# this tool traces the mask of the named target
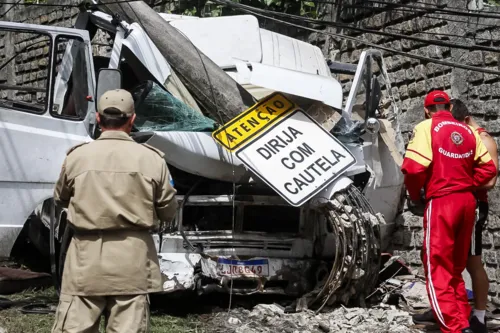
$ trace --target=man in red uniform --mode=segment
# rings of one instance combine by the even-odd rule
[[[497,174],[495,165],[476,131],[469,126],[454,119],[450,111],[450,98],[445,92],[437,90],[427,94],[424,103],[426,119],[415,127],[406,152],[401,171],[405,176],[405,184],[411,200],[415,203],[419,204],[421,188],[425,187],[426,202],[424,218],[424,230],[423,261],[426,278],[427,290],[431,306],[443,332],[456,333],[471,333],[469,322],[470,307],[468,301],[462,274],[466,266],[472,231],[474,225],[476,202],[473,192],[493,178]]]
[[[489,207],[487,191],[493,188],[496,182],[497,176],[494,176],[489,182],[478,189],[475,193],[477,201],[476,214],[476,219],[471,240],[471,244],[466,268],[471,277],[474,296],[474,309],[470,321],[470,326],[474,333],[487,333],[487,322],[485,316],[489,284],[488,277],[483,265],[481,258],[482,250],[482,232],[487,220]],[[457,99],[451,100],[452,107],[451,112],[455,119],[472,127],[479,135],[482,141],[490,154],[498,170],[498,155],[496,142],[471,116],[465,104],[461,101]],[[430,310],[422,314],[417,314],[413,316],[413,321],[417,324],[431,324],[436,322],[432,310]]]

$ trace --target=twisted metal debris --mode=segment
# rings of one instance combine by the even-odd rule
[[[335,236],[335,258],[327,278],[318,285],[312,292],[305,296],[309,308],[317,308],[317,313],[327,305],[331,305],[338,302],[346,304],[350,301],[356,301],[360,306],[364,306],[364,300],[367,293],[374,288],[377,279],[380,262],[380,224],[385,222],[380,214],[376,215],[364,196],[355,186],[351,185],[344,191],[339,192],[334,195],[334,199],[328,201],[318,206],[319,212],[324,215],[332,229]]]

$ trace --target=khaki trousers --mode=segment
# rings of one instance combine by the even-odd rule
[[[149,332],[149,297],[147,294],[143,295],[95,296],[76,296],[61,294],[56,314],[54,325],[52,329],[52,333],[98,333],[99,329],[101,314],[105,316],[106,333],[145,333]]]

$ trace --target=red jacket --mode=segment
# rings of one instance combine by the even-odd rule
[[[408,145],[402,167],[402,172],[405,176],[405,184],[412,201],[420,201],[420,189],[425,186],[426,200],[456,192],[474,191],[476,187],[483,185],[496,175],[497,170],[491,157],[479,136],[471,127],[455,120],[449,111],[439,111],[431,118],[420,123],[414,128],[412,136]]]

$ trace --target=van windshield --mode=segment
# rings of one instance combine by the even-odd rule
[[[213,132],[216,128],[216,122],[200,113],[176,98],[161,86],[152,81],[148,80],[134,88],[132,92],[135,101],[136,117],[135,126],[140,131],[180,131],[203,132]]]

